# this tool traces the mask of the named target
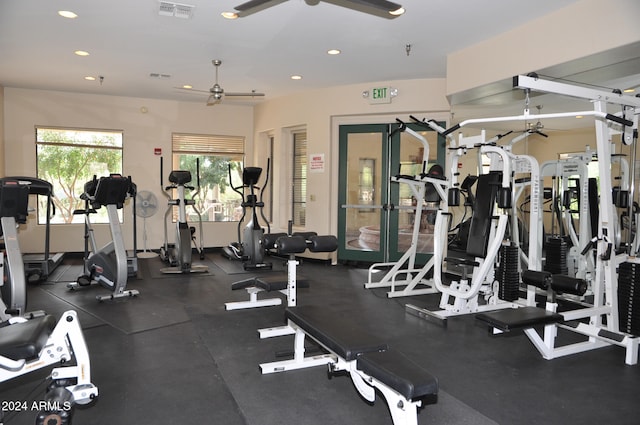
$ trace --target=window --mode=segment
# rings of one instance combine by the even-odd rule
[[[200,195],[195,197],[196,202],[195,206],[201,214],[203,221],[238,221],[242,215],[242,197],[231,188],[229,178],[229,165],[231,165],[231,179],[234,187],[242,186],[242,175],[244,151],[244,138],[240,136],[224,136],[176,133],[172,134],[172,165],[174,169],[189,170],[192,174],[192,185],[197,186],[196,164],[198,159],[200,163]],[[191,211],[188,221],[197,221],[198,217],[196,212],[189,207]],[[163,178],[166,182],[170,170],[164,170]]]
[[[116,130],[93,130],[66,128],[36,127],[37,177],[53,184],[56,213],[51,219],[51,223],[82,223],[84,219],[82,215],[74,215],[72,211],[84,208],[84,202],[80,197],[84,190],[84,184],[94,177],[106,176],[112,173],[122,174],[122,160],[123,132]],[[46,197],[40,196],[38,202],[38,223],[43,225],[46,221]],[[108,223],[106,209],[100,209],[97,214],[92,215],[92,221],[98,223]]]
[[[306,222],[306,197],[307,175],[307,134],[305,130],[304,132],[293,132],[293,164],[292,187],[292,217],[293,225],[300,226],[304,226]]]

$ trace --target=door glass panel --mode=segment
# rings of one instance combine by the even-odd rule
[[[382,150],[380,133],[349,133],[348,138],[346,176],[346,181],[341,183],[346,184],[346,216],[344,232],[345,236],[345,250],[376,251],[380,250],[380,238],[381,210],[383,192],[382,183]]]

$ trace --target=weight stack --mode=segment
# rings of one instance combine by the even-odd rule
[[[558,236],[554,236],[549,238],[546,244],[546,258],[544,270],[554,274],[568,275],[567,254],[568,247],[566,241],[562,238]]]
[[[519,250],[517,246],[509,245],[503,245],[500,250],[500,264],[497,270],[497,275],[496,277],[499,283],[498,297],[502,300],[507,301],[516,301],[519,297],[519,285],[518,262]]]
[[[618,297],[619,330],[626,333],[636,336],[640,336],[640,263],[624,262],[619,267],[617,296]]]

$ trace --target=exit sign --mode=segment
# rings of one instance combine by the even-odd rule
[[[388,87],[381,87],[377,88],[373,88],[370,90],[369,103],[374,104],[391,103],[391,89]]]

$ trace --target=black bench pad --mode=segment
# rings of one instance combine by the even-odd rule
[[[489,324],[491,326],[506,332],[519,329],[528,328],[538,325],[543,325],[561,322],[565,319],[561,314],[551,312],[541,308],[529,306],[520,308],[498,310],[496,311],[481,313],[475,316],[477,319]]]
[[[26,321],[5,326],[0,328],[0,355],[15,361],[22,360],[31,360],[37,358],[45,345],[51,332],[55,328],[56,322],[55,318],[49,314]]]
[[[390,349],[384,352],[376,352],[364,353],[357,358],[357,369],[375,378],[404,396],[408,400],[420,398],[429,395],[435,395],[438,391],[438,382],[436,378],[397,350]]]
[[[287,277],[278,276],[280,277],[262,278],[255,277],[232,283],[232,290],[245,289],[249,287],[255,287],[260,288],[268,292],[274,291],[278,291],[286,289],[288,285]],[[298,279],[295,284],[299,288],[309,288],[309,282],[304,279]]]
[[[375,336],[365,331],[343,316],[338,315],[324,307],[314,306],[300,306],[298,307],[288,307],[285,311],[285,317],[300,327],[304,332],[347,361],[355,360],[359,354],[371,352],[384,351],[388,349],[388,345]]]

